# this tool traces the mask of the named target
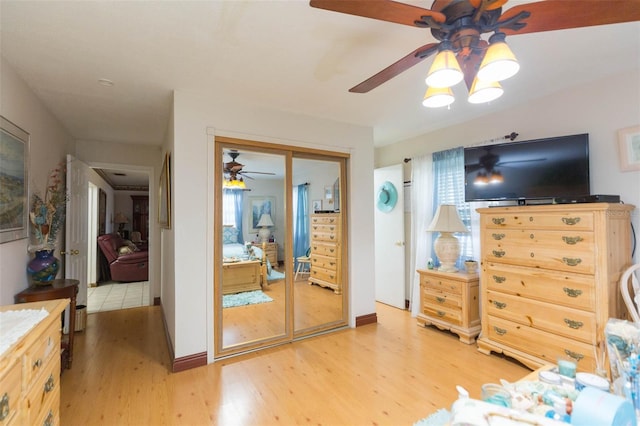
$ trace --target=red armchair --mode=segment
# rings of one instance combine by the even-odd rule
[[[123,247],[127,247],[127,242],[116,233],[102,235],[98,237],[98,244],[108,263],[112,280],[124,282],[144,281],[148,281],[148,251],[134,251],[123,249]]]

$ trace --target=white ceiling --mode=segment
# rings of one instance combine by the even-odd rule
[[[75,139],[160,145],[167,126],[172,90],[228,97],[277,109],[373,127],[376,146],[388,144],[504,109],[582,83],[633,68],[640,70],[640,26],[638,22],[508,37],[508,42],[521,63],[521,72],[503,84],[505,95],[491,104],[469,105],[463,83],[453,89],[459,99],[448,109],[427,109],[420,104],[425,91],[424,77],[430,65],[430,58],[367,94],[351,94],[347,90],[425,43],[435,41],[428,30],[311,8],[306,0],[274,1],[60,1],[0,1],[1,53]],[[116,83],[110,88],[97,83],[103,77]],[[429,8],[431,1],[412,1],[408,2]]]

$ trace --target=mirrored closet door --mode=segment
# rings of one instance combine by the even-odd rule
[[[271,345],[288,342],[296,338],[347,325],[346,225],[344,221],[347,155],[341,154],[333,155],[306,149],[296,150],[291,147],[218,137],[215,146],[215,160],[220,166],[215,175],[214,291],[215,357],[237,354]]]

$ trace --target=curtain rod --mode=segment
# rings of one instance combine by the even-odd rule
[[[501,140],[509,139],[512,141],[516,139],[519,134],[515,132],[511,132],[511,133],[498,138],[493,139],[484,141],[477,144],[475,145],[481,145],[495,142]],[[410,158],[404,158],[404,163],[409,163],[412,159]]]

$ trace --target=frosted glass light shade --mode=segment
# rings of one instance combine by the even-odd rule
[[[477,74],[477,78],[483,81],[501,81],[511,77],[519,71],[520,66],[515,56],[505,41],[501,40],[495,42],[490,45],[484,57]]]
[[[440,107],[447,106],[454,102],[455,98],[450,88],[439,88],[429,87],[426,92],[422,103],[425,107],[434,108]]]
[[[426,84],[431,87],[438,88],[443,88],[450,87],[460,82],[464,77],[454,53],[450,50],[442,50],[436,55],[425,80]]]
[[[265,213],[263,213],[260,218],[259,223],[258,221],[257,226],[262,227],[267,227],[274,226],[274,224],[269,214]]]
[[[496,81],[488,82],[482,81],[477,78],[475,78],[469,93],[468,102],[475,104],[489,102],[494,100],[500,97],[504,92],[500,84]]]

